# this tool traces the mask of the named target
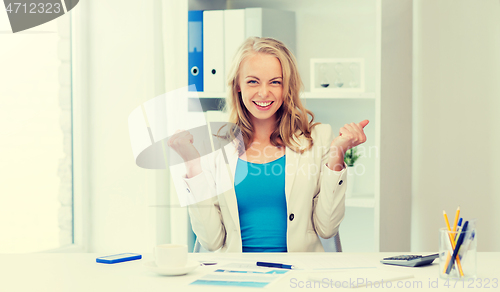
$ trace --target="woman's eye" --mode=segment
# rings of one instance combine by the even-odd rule
[[[251,80],[246,83],[250,84],[254,84],[258,83],[254,80]]]
[[[274,81],[271,83],[275,84],[279,84],[278,85],[282,83],[279,81]]]

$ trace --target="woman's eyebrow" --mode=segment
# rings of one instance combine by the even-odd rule
[[[244,78],[256,78],[254,79],[260,80],[258,77],[254,76],[247,76]],[[279,79],[282,79],[282,77],[280,76],[276,77],[275,77],[269,80]]]

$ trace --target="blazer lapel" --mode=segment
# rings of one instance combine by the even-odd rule
[[[301,156],[299,153],[294,151],[287,146],[285,152],[286,156],[285,175],[285,192],[287,204],[287,207],[292,190],[293,183],[298,170]],[[302,142],[303,142],[302,135],[298,140],[294,135],[294,139],[300,146],[298,147],[302,148],[303,146]],[[297,133],[296,131],[296,135],[298,135]]]
[[[231,187],[225,194],[225,200],[230,213],[233,220],[238,229],[240,228],[238,208],[237,202],[234,185],[234,181],[237,163],[239,157],[235,147],[231,142],[224,147],[228,159],[229,167],[228,174],[231,180]],[[223,166],[227,168],[227,165]],[[224,159],[222,158],[222,159],[224,163]]]

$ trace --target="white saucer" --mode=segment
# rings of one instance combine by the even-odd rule
[[[188,260],[185,266],[181,267],[171,268],[162,268],[158,267],[154,261],[145,262],[144,265],[147,269],[153,272],[155,272],[161,275],[172,276],[179,275],[183,275],[188,273],[200,266],[200,263],[196,261],[190,261]]]

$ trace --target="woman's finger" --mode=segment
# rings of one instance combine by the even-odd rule
[[[350,132],[347,128],[343,127],[341,127],[339,131],[339,136],[348,136],[346,135],[350,134]]]
[[[353,147],[365,142],[366,141],[366,137],[362,129],[359,128],[359,126],[353,123],[350,124],[345,126],[348,130],[350,130],[353,134],[351,141]]]
[[[360,127],[364,128],[369,122],[369,120],[365,120],[361,121],[358,125],[360,125]]]
[[[366,142],[366,136],[363,130],[360,125],[355,123],[351,123],[351,124],[353,127],[353,128],[357,129],[358,141],[359,143],[363,143]]]
[[[344,137],[343,138],[343,139],[352,140],[354,134],[352,132],[348,127],[345,127],[348,125],[343,125],[345,126],[340,129],[340,136]]]
[[[362,132],[364,131],[360,124],[358,123],[353,123],[355,122],[351,123],[352,124],[356,127]]]
[[[168,141],[167,144],[169,146],[173,145],[177,139],[184,137],[191,134],[189,132],[184,130],[185,129],[178,129],[171,137]]]
[[[171,138],[177,139],[178,138],[185,137],[189,135],[190,135],[192,134],[188,132],[190,131],[181,130],[177,130],[172,136]]]
[[[354,129],[356,133],[361,134],[363,134],[363,130],[360,125],[353,122],[353,123],[348,124]]]
[[[358,132],[353,126],[349,124],[345,124],[344,127],[345,128],[349,131],[352,137],[356,137],[358,135],[357,131]]]

